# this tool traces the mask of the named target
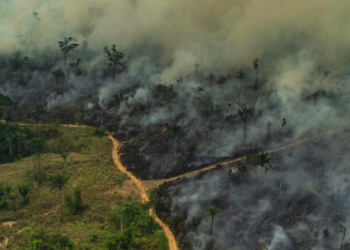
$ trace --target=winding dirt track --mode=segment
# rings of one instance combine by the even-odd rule
[[[112,152],[112,156],[114,163],[120,171],[124,173],[134,182],[138,189],[142,202],[149,202],[149,197],[141,181],[135,177],[132,173],[128,172],[121,162],[118,152],[121,145],[109,132],[108,138],[112,141],[113,145]],[[179,250],[176,240],[173,234],[168,226],[155,214],[153,208],[149,209],[149,214],[153,217],[157,224],[159,224],[164,232],[168,240],[169,244],[169,250]],[[74,128],[83,127],[89,127],[84,125],[62,124],[62,126],[69,127],[76,127]],[[0,248],[5,248],[9,240],[6,236],[5,239],[0,245]],[[41,124],[33,124],[19,123],[15,123],[20,126],[33,125],[43,125]],[[0,120],[1,123],[7,123],[3,120]]]
[[[142,181],[144,182],[144,186],[147,186],[147,191],[151,189],[157,188],[157,187],[166,182],[171,182],[179,179],[188,178],[190,177],[198,174],[204,172],[221,167],[222,166],[241,161],[245,159],[246,159],[246,155],[241,157],[237,158],[230,159],[220,162],[204,167],[200,169],[189,172],[176,176],[165,179],[152,180],[146,181]],[[310,137],[300,139],[292,143],[282,146],[268,150],[264,151],[264,153],[273,153],[281,151],[286,149],[291,148],[311,140],[318,138],[322,136],[337,134],[343,133],[345,129],[350,129],[350,127],[343,127],[345,128],[337,129],[332,129],[322,132]]]
[[[6,237],[5,237],[3,242],[0,243],[0,248],[5,248],[7,246],[9,239]]]
[[[121,162],[118,152],[121,145],[110,133],[107,137],[113,142],[112,155],[113,161],[120,171],[128,175],[130,179],[134,182],[138,189],[142,202],[149,202],[149,197],[147,193],[150,189],[155,188],[164,183],[174,181],[179,179],[186,178],[217,168],[221,166],[237,162],[244,160],[246,156],[241,157],[227,160],[213,164],[203,168],[173,177],[165,179],[142,181],[136,178],[132,173],[128,172]],[[265,151],[265,153],[273,153],[289,148],[294,147],[303,143],[322,136],[336,134],[341,133],[345,130],[350,128],[348,127],[345,128],[328,130],[310,137],[304,138],[292,143]],[[168,239],[169,245],[169,250],[179,250],[176,240],[173,234],[169,228],[154,212],[152,208],[149,211],[149,213],[161,227],[165,234]],[[84,125],[74,125],[66,124],[61,126],[72,127],[89,127]],[[5,239],[0,245],[0,248],[4,247],[8,244],[8,239],[6,236]],[[33,124],[18,123],[16,124],[22,126],[29,125],[42,125],[40,124]],[[7,121],[0,120],[0,122],[5,122]]]
[[[135,177],[132,173],[128,172],[121,162],[120,159],[118,152],[120,147],[120,144],[110,133],[108,137],[113,143],[112,156],[115,164],[121,172],[122,172],[129,176],[129,177],[136,185],[139,191],[142,202],[149,202],[149,198],[147,193],[141,181]],[[169,249],[172,250],[179,250],[175,238],[173,234],[169,228],[154,212],[152,208],[149,211],[150,215],[154,217],[155,221],[160,225],[168,239],[169,245]]]

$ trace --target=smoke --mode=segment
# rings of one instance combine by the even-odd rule
[[[105,1],[87,0],[54,0],[40,1],[0,0],[0,91],[18,102],[18,109],[23,113],[28,109],[34,110],[37,104],[46,105],[46,111],[54,111],[58,105],[78,104],[76,115],[81,121],[100,121],[130,133],[136,126],[142,132],[151,127],[155,130],[154,143],[148,141],[138,148],[138,152],[148,164],[143,170],[151,178],[192,169],[204,163],[203,157],[228,157],[254,149],[266,149],[335,127],[348,125],[350,103],[349,72],[350,37],[349,33],[350,17],[348,13],[350,2],[345,0],[334,2],[324,0],[294,1],[225,0],[219,2],[212,0],[193,1],[177,0],[164,1],[156,0],[143,1],[135,0]],[[340,141],[324,143],[322,137],[315,145],[277,156],[278,172],[262,180],[260,175],[250,175],[243,181],[235,179],[222,171],[187,184],[175,192],[175,187],[168,192],[173,192],[174,213],[180,208],[187,211],[186,223],[194,228],[185,237],[195,249],[204,249],[210,220],[198,221],[198,215],[206,217],[202,208],[216,202],[221,207],[213,228],[222,227],[216,239],[223,250],[235,244],[241,249],[253,248],[260,241],[271,249],[290,248],[299,244],[298,238],[303,228],[310,227],[310,232],[317,232],[314,247],[330,249],[327,242],[338,242],[335,224],[328,219],[318,223],[314,218],[328,218],[339,207],[348,207],[350,201],[345,195],[349,190],[346,177],[347,171],[346,143]],[[111,78],[103,48],[114,44],[124,52],[127,66],[119,71],[116,78]],[[68,54],[68,69],[64,70],[62,55],[57,43],[65,37],[74,37],[81,46]],[[163,123],[181,126],[181,135],[164,138]],[[287,214],[291,221],[290,208],[305,220],[295,224],[272,215]],[[248,117],[246,132],[242,112],[244,105],[237,104],[237,97],[243,101],[246,108],[253,107],[254,114]],[[192,142],[199,146],[190,158],[184,152]],[[321,240],[320,234],[326,227],[333,230],[329,239]],[[321,198],[310,197],[310,189],[317,193],[320,188],[326,194]],[[102,111],[118,120],[97,118]],[[329,194],[336,194],[344,200],[334,200]],[[289,199],[276,200],[281,192]],[[253,61],[259,58],[259,68],[254,68]],[[263,235],[251,242],[250,235]],[[265,227],[263,222],[271,218],[271,222]],[[332,159],[326,157],[332,148]],[[310,200],[310,208],[303,206]],[[227,218],[231,218],[232,224],[227,224]],[[325,168],[328,161],[332,169]],[[303,207],[299,212],[297,204]],[[312,209],[318,204],[320,209]],[[350,225],[346,219],[343,224]]]
[[[185,214],[186,223],[185,227],[173,220],[173,229],[186,231],[184,239],[193,249],[206,249],[210,225],[210,219],[206,212],[206,208],[212,205],[216,206],[219,211],[214,221],[213,230],[214,248],[227,249],[231,248],[246,249],[300,249],[304,246],[309,249],[338,249],[342,239],[342,232],[340,224],[346,228],[350,227],[348,206],[350,201],[347,195],[350,187],[348,182],[349,168],[349,158],[347,154],[349,133],[347,132],[341,135],[326,137],[305,144],[298,147],[270,155],[274,168],[265,176],[258,166],[251,166],[248,174],[242,174],[237,168],[246,164],[243,162],[213,171],[200,176],[177,182],[167,186],[164,191],[171,199],[171,212],[172,218],[178,218],[181,214]],[[238,170],[228,173],[230,168]],[[349,244],[346,238],[345,245]]]
[[[274,228],[273,239],[269,247],[268,248],[269,250],[273,250],[282,249],[286,248],[289,244],[290,243],[288,237],[280,226],[277,226]]]
[[[349,51],[350,37],[347,33],[350,19],[346,10],[350,7],[349,1],[341,0],[335,4],[325,0],[299,1],[290,2],[284,1],[222,1],[218,4],[212,0],[190,3],[184,0],[167,2],[155,0],[145,2],[128,0],[116,1],[107,0],[103,1],[79,0],[73,2],[66,0],[57,1],[49,0],[44,2],[37,0],[24,2],[17,0],[2,0],[0,4],[1,23],[0,28],[0,42],[3,52],[17,49],[26,50],[30,47],[38,48],[55,47],[58,40],[72,35],[80,41],[87,40],[91,49],[100,50],[105,46],[115,43],[126,50],[130,56],[146,55],[165,64],[174,59],[174,64],[169,75],[178,75],[180,71],[185,72],[197,62],[207,71],[226,71],[235,66],[249,66],[254,58],[263,58],[267,61],[276,63],[276,58],[284,58],[303,49],[308,51],[317,58],[320,64],[341,67],[348,59],[345,52]]]

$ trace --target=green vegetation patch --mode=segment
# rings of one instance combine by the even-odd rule
[[[123,249],[117,247],[128,245],[129,249],[168,249],[167,242],[164,234],[159,227],[148,214],[148,206],[141,205],[135,195],[128,198],[109,191],[116,188],[122,189],[124,180],[128,178],[116,168],[111,157],[112,143],[104,133],[102,136],[96,135],[94,128],[77,128],[65,127],[57,123],[53,125],[37,126],[39,125],[26,126],[4,125],[11,129],[15,128],[22,131],[26,129],[29,135],[26,147],[30,147],[27,157],[19,157],[12,162],[0,165],[0,223],[17,222],[10,227],[4,225],[0,226],[0,235],[4,235],[9,238],[8,249]]]

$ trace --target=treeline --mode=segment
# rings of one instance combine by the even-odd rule
[[[33,143],[32,139],[36,136],[28,127],[21,127],[16,125],[12,125],[0,123],[0,163],[5,163],[13,161],[33,154],[34,149],[32,143]]]
[[[34,154],[39,155],[44,151],[46,141],[49,139],[55,138],[59,136],[59,127],[60,125],[58,120],[51,125],[43,126],[35,126],[37,127],[32,129],[27,126],[22,126],[14,125],[7,123],[0,123],[0,163],[6,163],[29,156]]]

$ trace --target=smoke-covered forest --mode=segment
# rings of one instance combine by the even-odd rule
[[[39,124],[79,124],[106,128],[121,143],[120,154],[122,163],[140,180],[147,181],[170,178],[214,164],[219,168],[192,177],[165,183],[155,190],[155,209],[160,218],[170,226],[181,249],[250,249],[254,250],[299,249],[350,249],[348,197],[348,159],[350,72],[349,2],[343,0],[332,2],[323,0],[299,1],[212,1],[143,1],[133,0],[111,1],[78,0],[40,1],[0,0],[0,117],[6,121]],[[21,127],[10,127],[0,124],[0,163],[12,162],[33,154],[33,133]],[[301,144],[273,153],[262,153],[268,150],[284,146],[305,138],[311,139]],[[243,161],[221,166],[222,161],[242,157]],[[326,133],[336,129],[338,133]]]

